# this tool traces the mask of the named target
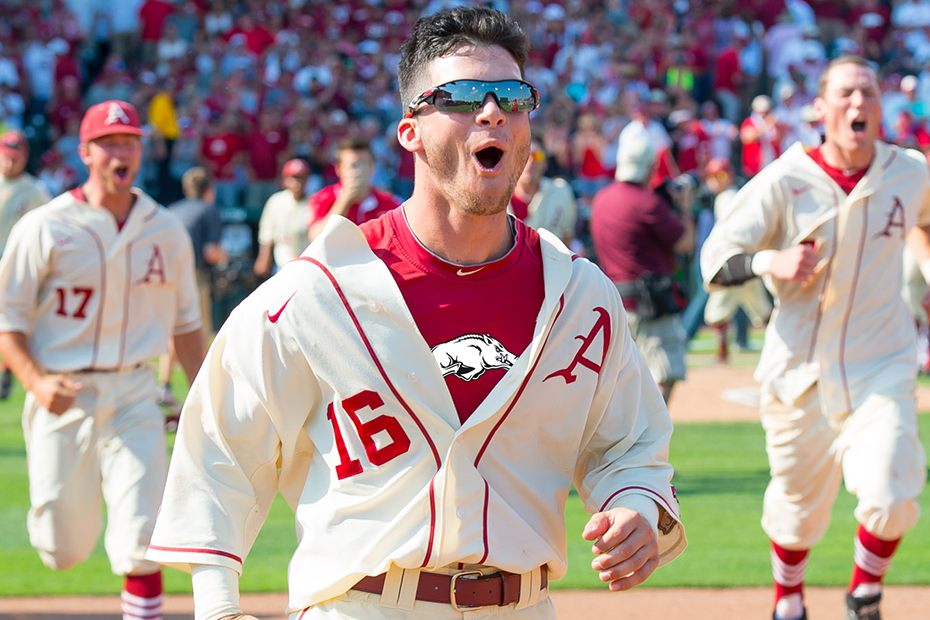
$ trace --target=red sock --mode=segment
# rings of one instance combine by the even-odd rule
[[[123,620],[161,620],[162,616],[163,588],[161,571],[152,574],[137,576],[130,575],[125,577],[121,599]]]
[[[790,594],[803,593],[803,582],[808,558],[809,550],[788,550],[771,541],[771,556],[773,576],[775,588],[775,602]]]
[[[858,528],[855,540],[855,563],[849,588],[850,593],[854,591],[856,587],[864,583],[881,583],[890,565],[892,557],[901,539],[889,541],[880,539],[871,534],[860,524]]]

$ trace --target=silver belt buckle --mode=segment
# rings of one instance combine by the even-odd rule
[[[482,576],[481,571],[473,570],[471,571],[462,571],[454,574],[451,579],[450,586],[450,602],[453,609],[460,612],[478,608],[478,607],[468,606],[462,607],[457,604],[456,595],[456,584],[458,579],[465,576],[472,575]]]

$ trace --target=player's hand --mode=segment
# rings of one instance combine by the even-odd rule
[[[592,552],[598,556],[592,562],[592,568],[599,573],[600,579],[609,583],[610,591],[621,591],[630,589],[644,582],[658,566],[658,543],[654,532],[648,521],[637,512],[630,509],[620,507],[593,515],[585,527],[582,535],[585,540],[594,541]]]
[[[71,407],[82,385],[56,373],[55,375],[44,375],[38,379],[30,386],[30,390],[35,396],[37,401],[43,408],[56,415],[61,415]]]
[[[770,269],[772,277],[784,280],[791,280],[801,282],[809,282],[815,275],[815,270],[818,260],[818,256],[812,245],[805,243],[779,251],[774,256]]]

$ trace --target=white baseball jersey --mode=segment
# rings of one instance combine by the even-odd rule
[[[540,179],[539,188],[527,206],[527,214],[524,223],[536,229],[545,229],[555,234],[561,239],[568,239],[574,237],[577,215],[575,197],[571,187],[564,179],[558,178],[552,179],[544,177]]]
[[[25,215],[14,227],[0,265],[0,330],[28,333],[32,355],[44,369],[59,372],[86,369],[115,369],[143,362],[167,351],[169,337],[199,329],[201,321],[191,241],[179,219],[143,193],[136,190],[137,199],[121,231],[110,211],[81,202],[70,191]]]
[[[299,256],[309,244],[308,229],[310,216],[307,199],[296,200],[291,190],[282,190],[272,195],[266,202],[259,221],[258,240],[261,245],[273,245],[273,255],[275,264],[280,267]]]
[[[221,565],[239,572],[278,490],[296,511],[298,546],[289,567],[290,610],[298,610],[344,593],[366,575],[379,575],[391,566],[435,568],[455,562],[486,565],[522,574],[547,563],[552,579],[562,578],[566,569],[565,502],[573,482],[590,512],[621,506],[658,505],[660,563],[672,561],[686,546],[666,455],[673,426],[661,396],[631,338],[617,288],[589,261],[574,258],[552,234],[541,232],[545,296],[530,345],[466,422],[461,423],[435,358],[420,333],[387,266],[375,257],[360,230],[343,218],[334,216],[301,258],[290,263],[237,307],[219,332],[186,401],[163,503],[147,557],[189,571],[191,564]]]
[[[858,408],[871,393],[892,396],[914,393],[916,346],[914,325],[902,296],[902,253],[907,230],[914,225],[930,225],[930,176],[924,155],[876,141],[873,161],[865,176],[847,196],[798,143],[749,182],[734,199],[731,213],[714,227],[702,250],[702,270],[707,286],[728,258],[740,253],[783,249],[805,242],[813,243],[819,258],[816,277],[808,283],[766,278],[766,283],[776,300],[776,309],[767,328],[763,350],[755,376],[785,403],[793,402],[816,382],[823,413],[838,416]]]
[[[17,221],[27,212],[49,201],[51,196],[43,183],[28,173],[24,173],[15,179],[10,179],[0,176],[0,253],[2,253],[11,230]]]

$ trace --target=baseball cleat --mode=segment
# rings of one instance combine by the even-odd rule
[[[179,414],[181,407],[171,392],[170,387],[166,385],[162,385],[158,387],[157,394],[157,404],[166,407],[175,415]]]
[[[807,620],[806,608],[803,608],[801,616],[797,617],[792,620]],[[777,615],[777,613],[773,612],[773,620],[785,620]]]
[[[853,597],[850,593],[846,593],[846,620],[881,620],[881,615],[879,609],[881,594],[865,597]]]

